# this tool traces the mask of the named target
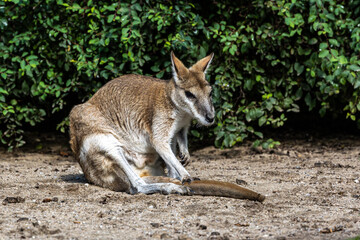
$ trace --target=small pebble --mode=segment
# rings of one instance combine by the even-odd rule
[[[155,228],[161,227],[160,226],[160,224],[158,223],[150,223],[151,226]]]
[[[25,198],[19,197],[6,197],[3,201],[3,205],[5,205],[11,203],[23,203],[25,202]]]
[[[236,183],[239,185],[248,185],[248,183],[244,180],[240,179],[236,179]]]
[[[208,229],[207,228],[207,226],[202,224],[200,224],[199,227],[199,229],[204,230]]]

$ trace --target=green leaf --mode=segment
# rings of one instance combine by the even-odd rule
[[[0,93],[7,95],[8,95],[8,92],[1,87],[0,88]]]
[[[237,130],[237,129],[234,125],[230,124],[231,125],[227,125],[226,128],[228,131],[232,131],[233,132]]]
[[[153,72],[159,72],[160,71],[159,66],[155,65],[150,68]]]
[[[200,133],[196,130],[192,130],[190,131],[192,135],[198,138],[200,137]]]
[[[324,58],[330,55],[329,50],[323,50],[319,53],[318,57],[319,55],[319,58]]]
[[[340,57],[339,55],[339,63],[343,65],[347,64],[348,62],[347,58],[345,56],[341,55]]]
[[[353,64],[349,66],[349,69],[356,72],[360,71],[360,66],[359,65],[355,65]]]
[[[259,138],[263,139],[263,133],[259,132],[254,132],[254,135],[258,136]]]
[[[259,117],[258,124],[260,127],[264,125],[266,122],[267,121],[267,117],[266,116],[262,116],[260,119]]]
[[[310,74],[312,75],[310,76],[314,78],[316,75],[315,71],[311,70]]]
[[[335,45],[333,46],[339,47],[340,46],[339,42],[335,39],[329,39],[330,44]]]
[[[235,55],[235,54],[237,50],[237,47],[234,43],[229,50],[229,51],[231,55]]]
[[[133,7],[136,11],[141,12],[142,10],[142,9],[139,3],[137,3],[133,5]]]
[[[308,19],[308,23],[311,23],[315,21],[317,16],[315,15],[310,15]]]
[[[327,16],[326,17],[331,20],[334,21],[335,19],[335,18],[334,14],[330,13],[329,13],[325,15]]]
[[[26,63],[23,59],[20,63],[21,70],[22,68],[24,71],[26,64]]]
[[[114,14],[110,15],[109,15],[107,19],[107,22],[110,23],[114,20]]]
[[[320,52],[321,51],[328,48],[328,44],[324,42],[322,43],[320,43],[319,48]]]
[[[309,112],[310,111],[315,107],[315,99],[312,99],[311,95],[309,94],[311,93],[307,93],[307,96],[306,94],[304,101],[305,99],[305,102],[309,108]]]
[[[157,79],[158,78],[162,78],[165,72],[163,71],[162,71],[156,74]]]
[[[311,45],[313,45],[317,43],[318,41],[318,39],[316,38],[311,38],[308,43]]]
[[[28,60],[28,61],[38,59],[38,57],[34,55],[30,55],[25,58]]]
[[[301,74],[304,70],[304,65],[302,65],[297,62],[294,64],[294,67],[297,73],[297,76],[301,75]]]
[[[295,94],[296,98],[295,100],[297,100],[301,99],[302,95],[303,95],[303,91],[302,88],[298,88]]]

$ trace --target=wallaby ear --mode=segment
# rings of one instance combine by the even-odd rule
[[[171,59],[173,75],[175,82],[178,82],[180,77],[180,79],[187,74],[188,70],[184,65],[175,55],[172,50],[171,55]]]
[[[200,60],[191,67],[190,69],[192,69],[196,71],[199,71],[204,72],[205,75],[208,69],[214,56],[214,53],[211,53],[211,54]]]

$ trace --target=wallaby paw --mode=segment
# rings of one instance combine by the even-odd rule
[[[188,165],[189,165],[189,164],[191,161],[190,155],[188,154],[184,154],[180,152],[179,154],[180,160],[181,158],[180,162],[184,167]]]
[[[187,176],[183,178],[182,179],[181,181],[183,186],[185,184],[191,184],[189,183],[193,182],[194,179],[192,177],[188,176]]]

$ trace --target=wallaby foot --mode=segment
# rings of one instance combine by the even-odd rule
[[[188,187],[171,183],[153,183],[149,184],[146,184],[131,188],[130,193],[133,194],[141,193],[148,194],[153,194],[158,193],[166,195],[170,194],[191,195],[192,195],[192,190]]]

